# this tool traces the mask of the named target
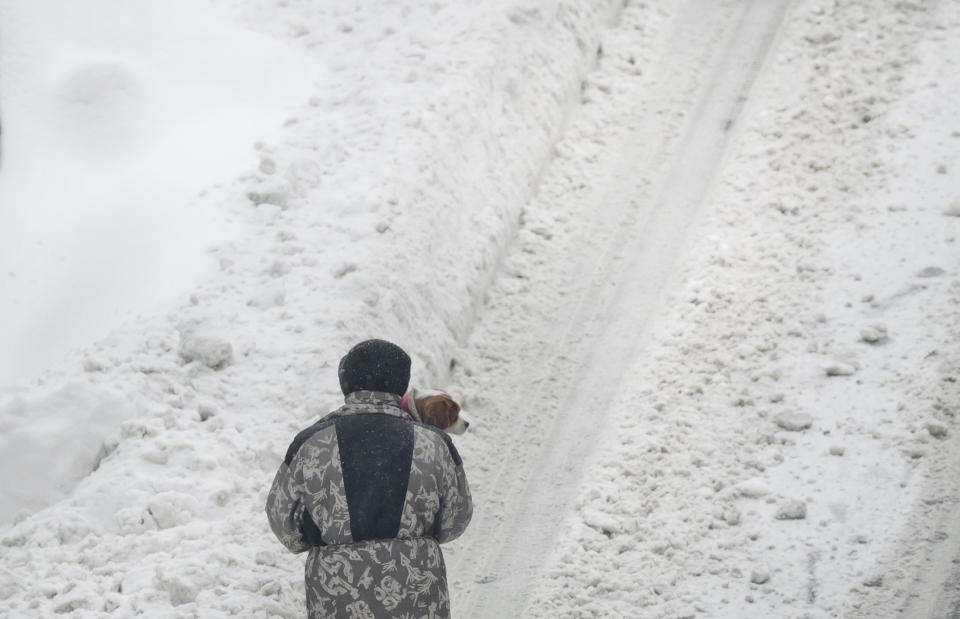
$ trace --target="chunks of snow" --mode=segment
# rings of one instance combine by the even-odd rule
[[[854,365],[837,361],[834,361],[824,366],[824,371],[827,376],[849,376],[856,373],[856,368]]]
[[[354,262],[345,261],[347,262],[342,262],[336,265],[332,271],[333,278],[340,279],[358,270],[358,265]]]
[[[809,415],[804,413],[790,412],[781,412],[774,417],[774,422],[781,428],[788,431],[801,431],[810,428],[813,422],[813,418]]]
[[[953,217],[960,217],[960,200],[953,200],[943,211],[943,215]]]
[[[742,516],[740,510],[731,505],[724,509],[722,515],[722,520],[730,526],[736,526],[740,524]]]
[[[582,513],[583,522],[590,527],[598,530],[605,534],[614,534],[622,532],[622,524],[615,517],[597,510],[585,509]]]
[[[863,581],[863,585],[869,587],[879,587],[883,585],[883,574],[874,574],[869,576]]]
[[[932,421],[925,424],[925,426],[930,435],[936,438],[941,439],[946,437],[948,433],[947,427],[939,422]]]
[[[165,491],[152,496],[146,503],[137,506],[125,507],[116,512],[116,522],[120,531],[125,534],[141,533],[145,531],[167,529],[187,524],[192,521],[200,509],[199,501],[192,495],[177,491]]]
[[[807,514],[807,506],[805,502],[798,500],[789,500],[779,505],[775,517],[779,520],[792,520],[805,519]]]
[[[189,332],[182,333],[179,353],[182,359],[187,362],[196,361],[214,370],[220,370],[230,365],[233,360],[233,350],[230,343],[216,336],[197,335]]]
[[[917,460],[926,456],[928,452],[924,447],[918,446],[913,446],[905,449],[904,452],[909,458]]]
[[[278,184],[273,186],[264,188],[258,191],[250,191],[247,196],[254,206],[267,205],[274,205],[282,210],[288,208],[289,197],[288,186],[284,184]]]
[[[753,478],[736,484],[736,488],[740,495],[750,498],[758,498],[770,494],[771,491],[768,485],[760,478]]]
[[[94,586],[87,582],[79,582],[75,583],[71,583],[55,596],[53,609],[56,614],[69,614],[78,613],[78,611],[93,611],[98,600],[101,596]]]
[[[164,529],[185,524],[191,521],[199,509],[199,503],[195,497],[186,493],[174,491],[168,491],[157,494],[147,502],[147,511],[156,522],[158,528]]]
[[[887,327],[882,324],[874,324],[860,330],[860,337],[861,341],[871,344],[881,344],[887,341],[888,337]]]
[[[247,303],[249,306],[264,309],[280,306],[286,304],[286,290],[283,281],[278,279],[263,285],[252,294]]]
[[[769,572],[765,569],[760,568],[756,568],[751,571],[750,582],[754,584],[760,585],[765,584],[770,580]]]
[[[166,591],[170,597],[170,601],[173,606],[177,606],[189,603],[194,602],[201,589],[198,583],[188,575],[177,573],[169,573],[158,567],[156,572],[155,583],[158,589]]]

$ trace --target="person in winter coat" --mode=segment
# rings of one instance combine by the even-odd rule
[[[346,404],[295,436],[274,479],[265,506],[271,530],[291,552],[309,551],[305,567],[307,607],[309,618],[331,617],[368,618],[443,618],[451,616],[444,559],[439,545],[463,534],[472,517],[472,501],[460,457],[448,435],[434,427],[412,421],[400,406],[409,382],[411,358],[398,346],[382,340],[368,340],[354,346],[340,361],[339,378]]]

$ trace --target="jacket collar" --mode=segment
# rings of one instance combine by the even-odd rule
[[[401,409],[401,396],[393,393],[361,390],[353,392],[345,396],[345,412],[380,412],[405,417],[406,413]]]
[[[402,410],[414,421],[421,421],[420,415],[416,405],[416,389],[411,389],[402,397],[401,406]]]

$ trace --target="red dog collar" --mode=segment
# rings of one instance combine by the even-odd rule
[[[403,411],[407,413],[411,420],[416,420],[410,410],[408,404],[408,398],[407,394],[403,394],[401,402],[401,407]]]

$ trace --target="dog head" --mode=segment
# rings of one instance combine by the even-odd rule
[[[463,434],[470,424],[461,414],[461,406],[447,394],[440,392],[416,399],[416,407],[423,422],[439,428],[451,434]]]

